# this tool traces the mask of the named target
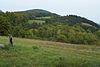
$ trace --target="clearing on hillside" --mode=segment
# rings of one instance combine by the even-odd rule
[[[44,41],[38,40],[26,39],[18,38],[14,38],[14,47],[12,48],[8,48],[6,47],[2,49],[0,49],[0,67],[100,67],[100,46],[88,45],[79,45],[63,43],[56,42]],[[4,44],[7,45],[8,41],[7,37],[0,37],[0,44]]]

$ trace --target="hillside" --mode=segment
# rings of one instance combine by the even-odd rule
[[[62,22],[72,25],[76,25],[74,24],[81,23],[79,24],[84,23],[85,23],[89,24],[98,29],[99,28],[100,30],[100,25],[99,25],[92,21],[80,16],[74,15],[61,16],[55,13],[50,12],[42,9],[33,9],[24,11],[14,12],[16,13],[20,13],[24,14],[22,13],[28,14],[27,18],[29,16],[34,18],[35,19],[38,17],[49,17],[47,16],[51,17],[50,16],[54,18],[49,19],[50,24],[51,23],[54,22]],[[41,18],[41,20],[42,20],[42,19]],[[51,22],[51,21],[52,21],[53,22]]]
[[[0,49],[0,67],[100,67],[100,48],[99,46],[91,45],[93,46],[85,45],[79,45],[63,43],[57,42],[45,41],[29,39],[18,38],[14,38],[14,48],[7,48],[7,47],[3,49]],[[0,35],[0,44],[6,44],[7,46],[8,42],[8,38],[7,40],[8,37],[1,37]]]
[[[42,9],[32,9],[30,10],[14,12],[7,12],[5,13],[1,12],[0,15],[0,35],[8,36],[6,35],[11,34],[15,37],[27,38],[32,39],[37,39],[53,41],[61,42],[66,43],[78,44],[95,45],[93,44],[98,45],[100,45],[100,25],[99,25],[96,23],[95,22],[83,17],[75,15],[71,15],[61,16],[55,13],[50,12]]]
[[[50,17],[55,16],[49,20],[53,22],[51,22],[49,23],[56,22],[62,22],[67,23],[73,25],[77,23],[86,23],[91,25],[95,27],[96,28],[100,28],[100,26],[94,22],[83,17],[75,15],[73,15],[61,16],[55,13],[52,13],[48,11],[41,9],[30,9],[32,10],[21,11],[17,13],[24,13],[34,15],[36,17],[41,17],[52,16]],[[55,21],[54,22],[54,20],[55,20]]]

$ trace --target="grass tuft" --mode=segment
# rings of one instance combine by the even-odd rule
[[[36,46],[32,46],[33,49],[38,49],[40,48]]]

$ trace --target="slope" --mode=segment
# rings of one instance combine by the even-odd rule
[[[0,49],[0,67],[100,67],[100,47],[98,46],[92,46],[86,45],[88,46],[84,45],[85,46],[81,45],[77,45],[64,43],[54,42],[46,41],[36,40],[26,39],[18,38],[14,38],[14,46],[15,44],[14,48],[9,49],[5,48],[4,49]],[[7,44],[7,37],[0,37],[0,43],[5,44]]]

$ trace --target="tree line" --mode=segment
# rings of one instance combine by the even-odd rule
[[[39,19],[34,15],[30,15],[29,13],[19,12],[9,12],[3,13],[5,12],[0,12],[0,35],[2,35],[6,36],[10,33],[15,37],[30,38],[46,40],[62,42],[77,44],[87,44],[100,45],[100,32],[99,25],[95,24],[97,23],[92,23],[92,21],[88,20],[87,19],[72,15],[68,16],[54,16],[56,15],[52,16],[50,15],[51,18],[47,19],[42,19],[44,18]],[[28,22],[29,20],[33,20],[33,19],[45,21],[46,22],[42,24],[36,23],[33,22],[32,24],[30,24]],[[82,25],[83,22],[86,23],[92,24],[92,26],[84,25]],[[41,16],[42,18],[41,14],[39,17]]]

